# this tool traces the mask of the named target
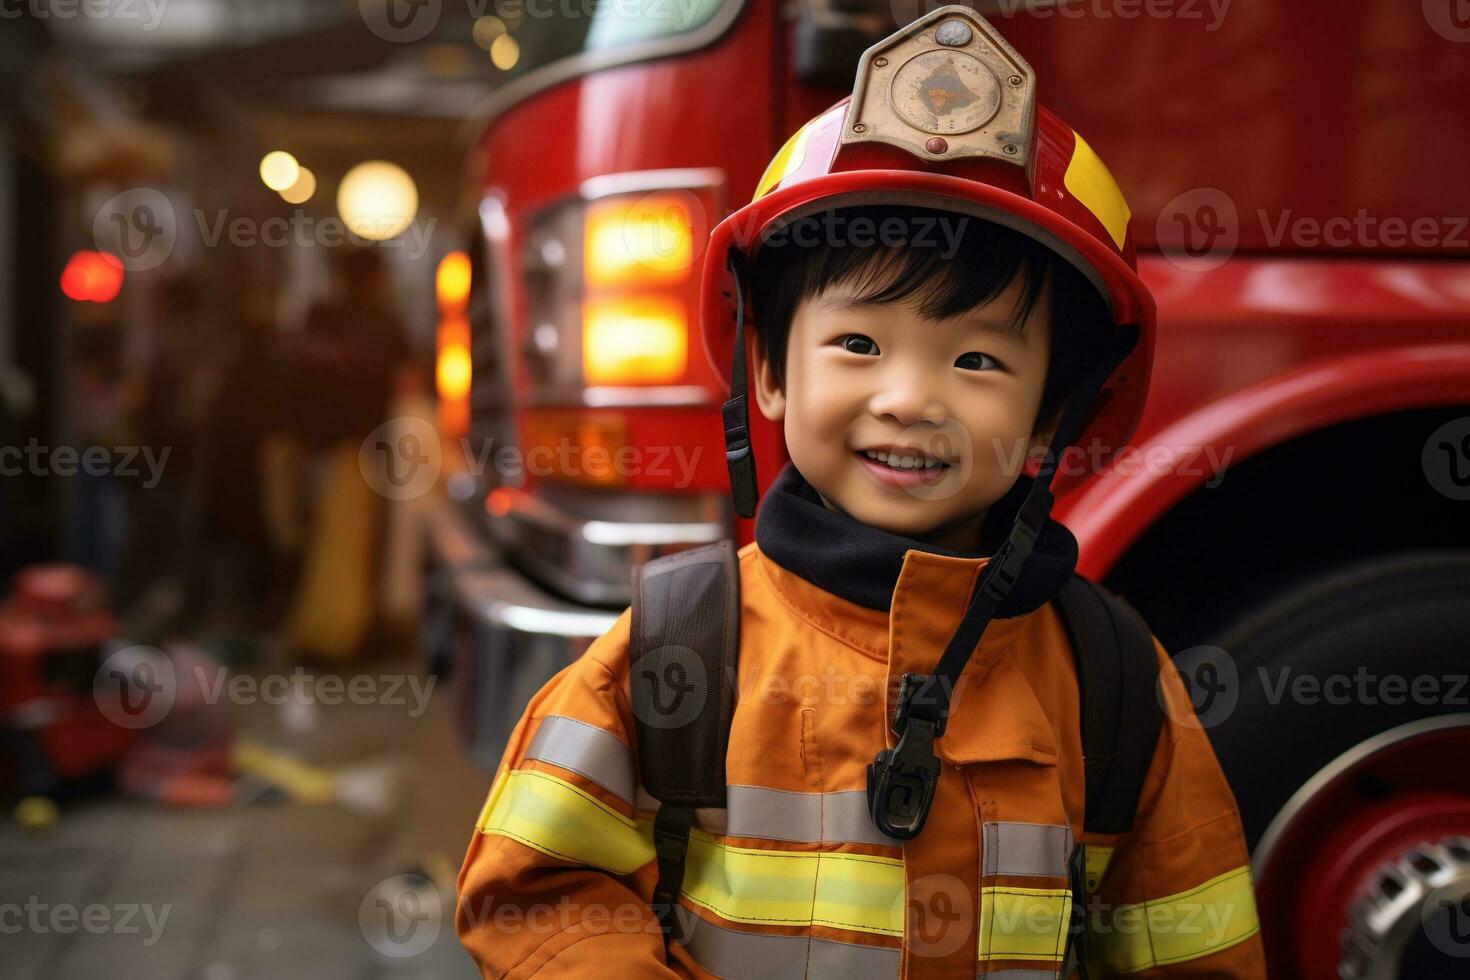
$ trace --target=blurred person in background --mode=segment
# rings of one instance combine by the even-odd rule
[[[298,656],[309,660],[340,662],[364,652],[372,625],[382,531],[383,503],[366,478],[358,458],[364,439],[387,418],[395,387],[410,362],[402,325],[392,311],[380,249],[348,248],[333,253],[334,286],[327,299],[310,310],[303,330],[289,348],[295,389],[291,431],[303,441],[312,459],[308,467],[306,517],[299,570],[286,615],[286,640]]]
[[[261,456],[268,434],[289,421],[287,386],[269,298],[274,294],[268,282],[244,260],[229,263],[232,270],[220,306],[225,311],[216,345],[202,370],[207,413],[198,449],[199,536],[189,555],[192,571],[184,576],[189,588],[188,607],[200,610],[200,626],[224,639],[253,637],[257,630],[270,624],[268,600],[273,577],[273,555],[263,513]]]

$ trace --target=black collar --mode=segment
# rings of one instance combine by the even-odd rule
[[[762,501],[756,520],[755,537],[760,550],[779,565],[820,588],[860,606],[887,612],[906,552],[911,549],[952,557],[977,558],[983,555],[962,553],[882,530],[825,507],[816,491],[788,460]],[[1056,596],[1073,574],[1079,554],[1076,539],[1066,527],[1049,517],[1015,586],[998,611],[997,618],[1010,618],[1032,612]],[[1033,478],[1023,473],[1009,492],[991,507],[981,540],[994,541],[1007,532]]]

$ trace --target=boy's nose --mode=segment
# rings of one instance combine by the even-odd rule
[[[889,418],[904,426],[925,423],[940,425],[948,419],[948,412],[943,402],[938,396],[932,378],[908,374],[900,376],[890,374],[882,379],[869,401],[869,410],[876,417]]]

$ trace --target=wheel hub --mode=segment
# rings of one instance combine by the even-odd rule
[[[1347,928],[1342,932],[1339,973],[1343,980],[1394,980],[1403,975],[1401,968],[1405,952],[1422,932],[1433,949],[1447,959],[1461,959],[1470,968],[1470,885],[1470,838],[1456,835],[1413,847],[1396,860],[1385,862],[1370,876],[1365,890],[1349,907]]]

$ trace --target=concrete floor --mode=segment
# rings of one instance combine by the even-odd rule
[[[457,941],[453,926],[453,881],[490,779],[463,754],[451,723],[448,684],[434,690],[428,710],[415,719],[403,704],[318,706],[314,730],[288,736],[279,708],[263,704],[231,706],[242,732],[318,765],[337,766],[385,759],[403,778],[391,813],[366,816],[338,804],[257,803],[228,809],[188,810],[111,796],[68,804],[54,829],[40,834],[23,833],[9,820],[0,825],[0,978],[197,980],[421,978],[474,978],[476,971]],[[369,673],[417,672],[418,664],[406,662],[367,667]],[[419,868],[440,880],[437,889],[422,877],[403,882],[393,876]]]

